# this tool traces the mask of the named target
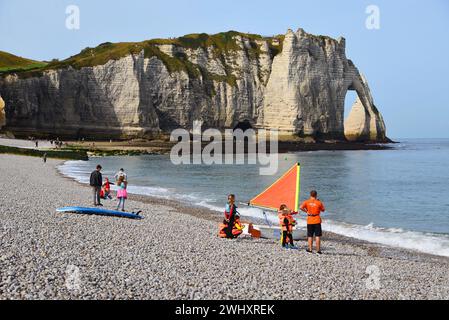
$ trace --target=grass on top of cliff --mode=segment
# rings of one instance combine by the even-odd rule
[[[242,33],[234,31],[230,31],[211,35],[203,33],[199,34],[190,34],[178,38],[166,39],[156,39],[140,42],[104,43],[94,48],[86,48],[78,54],[61,61],[55,60],[47,64],[43,63],[39,63],[31,60],[26,60],[37,64],[27,64],[28,68],[24,68],[25,63],[20,64],[21,68],[15,67],[5,59],[5,64],[8,69],[0,70],[0,74],[7,74],[16,73],[22,78],[42,75],[43,71],[50,70],[61,69],[71,67],[77,69],[94,66],[103,65],[112,60],[117,60],[131,54],[138,54],[143,51],[146,58],[156,57],[164,63],[170,73],[174,72],[183,71],[187,72],[191,77],[205,76],[209,79],[219,81],[225,81],[232,85],[236,83],[236,78],[232,73],[232,66],[228,65],[225,56],[242,49],[237,41],[236,37],[239,36],[248,40],[249,46],[244,47],[250,57],[257,59],[261,53],[260,41],[267,41],[270,55],[273,57],[282,51],[282,47],[284,36],[280,35],[272,37],[264,37],[259,35]],[[195,50],[199,48],[213,48],[212,50],[214,57],[220,59],[225,67],[227,76],[221,76],[209,73],[190,61],[185,54],[180,52],[173,55],[173,57],[161,51],[158,46],[168,44],[188,49]],[[4,59],[0,55],[0,60]]]
[[[24,71],[28,71],[34,69],[38,69],[46,66],[48,64],[46,63],[20,57],[6,52],[0,51],[0,73],[12,73]]]
[[[261,49],[257,41],[267,41],[271,54],[274,55],[278,54],[282,48],[282,44],[284,36],[280,35],[272,37],[265,37],[255,34],[243,33],[235,31],[229,31],[211,35],[204,33],[196,34],[189,34],[178,38],[168,39],[156,39],[150,40],[151,43],[158,44],[170,44],[186,48],[195,50],[199,48],[206,48],[210,47],[214,48],[214,53],[218,54],[241,50],[236,37],[248,40],[249,44],[249,47],[244,48],[250,54],[257,55],[261,53]],[[279,44],[275,44],[276,41]]]

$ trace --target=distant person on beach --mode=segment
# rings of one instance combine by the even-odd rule
[[[118,180],[117,183],[118,190],[117,191],[117,197],[118,201],[117,205],[117,209],[118,211],[121,206],[121,210],[124,211],[125,211],[125,201],[127,198],[127,184],[122,175]]]
[[[127,175],[124,170],[122,167],[114,176],[117,183],[119,181],[120,177],[123,177],[123,179],[126,183],[127,179]]]
[[[310,193],[310,198],[302,203],[299,209],[307,214],[307,227],[308,247],[307,252],[312,253],[313,239],[314,235],[316,238],[316,249],[318,254],[321,254],[321,242],[322,230],[321,225],[322,219],[321,221],[320,213],[325,211],[324,205],[321,201],[317,199],[317,191],[313,190]]]
[[[36,140],[35,143],[35,147],[38,148],[38,140]]]
[[[100,199],[100,193],[102,186],[102,178],[101,169],[102,169],[101,165],[97,165],[96,170],[95,170],[91,173],[90,180],[90,184],[93,188],[94,206],[102,206]]]
[[[283,248],[297,249],[294,243],[292,232],[293,232],[293,228],[296,223],[295,219],[293,217],[294,214],[298,214],[298,212],[293,212],[284,204],[282,204],[279,209],[278,214],[279,221],[282,231],[282,241],[281,243]]]
[[[43,162],[46,163],[47,159],[47,153],[44,153],[43,156]]]

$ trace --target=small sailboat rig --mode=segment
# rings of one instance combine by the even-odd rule
[[[289,208],[296,212],[299,208],[300,184],[300,175],[301,167],[299,163],[297,163],[293,166],[276,181],[257,196],[250,200],[249,204],[254,207],[258,207],[265,210],[278,211],[280,204],[285,204]]]
[[[259,238],[280,239],[282,234],[281,229],[278,225],[274,225],[270,223],[267,217],[267,211],[272,211],[277,212],[281,204],[285,204],[290,209],[297,212],[299,210],[300,200],[300,193],[301,181],[300,179],[301,167],[300,163],[295,163],[293,166],[271,185],[259,194],[249,201],[248,206],[258,208],[262,210],[266,221],[266,225],[256,225],[248,224],[245,231],[254,237]],[[306,234],[304,228],[294,227],[292,237],[296,240],[304,238]]]

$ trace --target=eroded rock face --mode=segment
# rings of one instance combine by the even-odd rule
[[[295,33],[290,30],[286,34],[282,53],[274,58],[272,70],[265,93],[264,103],[259,121],[262,127],[278,128],[284,132],[320,138],[344,139],[344,101],[348,89],[357,91],[362,100],[362,108],[369,116],[368,124],[361,130],[348,130],[348,135],[352,141],[385,141],[385,127],[382,117],[375,107],[367,82],[352,63],[345,55],[345,40],[341,38],[336,40],[325,37],[313,37],[300,29]],[[350,116],[348,124],[350,128],[354,127],[353,116]],[[361,107],[356,105],[354,111],[350,114],[358,114]]]
[[[43,77],[20,79],[15,75],[8,76],[1,82],[0,91],[7,102],[6,113],[8,130],[19,132],[29,132],[38,131],[66,135],[73,135],[84,134],[105,137],[123,134],[133,136],[159,130],[158,118],[152,105],[148,90],[144,89],[145,82],[141,80],[143,70],[151,61],[144,61],[143,57],[128,56],[116,61],[110,61],[104,65],[79,70],[67,69],[47,71]]]
[[[0,97],[0,130],[6,123],[5,112],[4,110],[5,104],[1,96]]]
[[[281,134],[296,135],[318,139],[345,139],[344,120],[344,99],[348,89],[357,90],[363,108],[369,116],[369,124],[347,131],[351,140],[385,141],[385,128],[381,115],[375,108],[367,83],[352,63],[345,55],[345,40],[311,35],[300,29],[295,33],[289,29],[282,43],[268,43],[277,40],[261,39],[256,41],[237,35],[234,39],[239,49],[218,56],[212,47],[200,47],[196,49],[169,44],[159,45],[159,50],[169,57],[183,57],[203,72],[195,78],[186,71],[170,72],[165,63],[156,57],[145,58],[144,53],[129,55],[117,60],[111,60],[105,64],[77,70],[70,68],[47,71],[40,77],[21,78],[15,74],[0,78],[0,92],[6,103],[7,129],[13,132],[29,133],[38,132],[81,137],[90,136],[101,138],[147,136],[161,131],[166,132],[179,127],[190,129],[194,120],[202,120],[205,127],[231,128],[246,120],[255,128],[279,129]],[[361,118],[356,108],[349,124],[350,129]],[[275,56],[270,49],[274,45],[282,48]]]
[[[344,39],[335,40],[327,37],[314,37],[300,29],[295,33],[290,30],[286,34],[282,52],[274,58],[271,75],[267,85],[262,113],[259,122],[261,126],[279,128],[280,132],[316,137],[343,139],[343,124],[344,100],[347,90],[357,73],[352,66],[351,62],[345,57],[345,43]]]

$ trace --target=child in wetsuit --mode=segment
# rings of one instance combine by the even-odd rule
[[[295,249],[298,248],[294,246],[293,235],[292,236],[293,227],[296,223],[292,215],[297,214],[297,212],[293,212],[284,204],[282,204],[279,209],[278,214],[278,216],[280,224],[282,231],[282,247],[285,248],[290,248]],[[286,244],[288,240],[289,244]]]
[[[237,207],[235,203],[235,195],[231,193],[228,197],[228,202],[226,205],[226,207],[224,215],[224,219],[223,223],[227,226],[225,230],[224,230],[226,234],[227,238],[234,238],[239,235],[234,234],[233,231],[236,221],[238,218]]]

